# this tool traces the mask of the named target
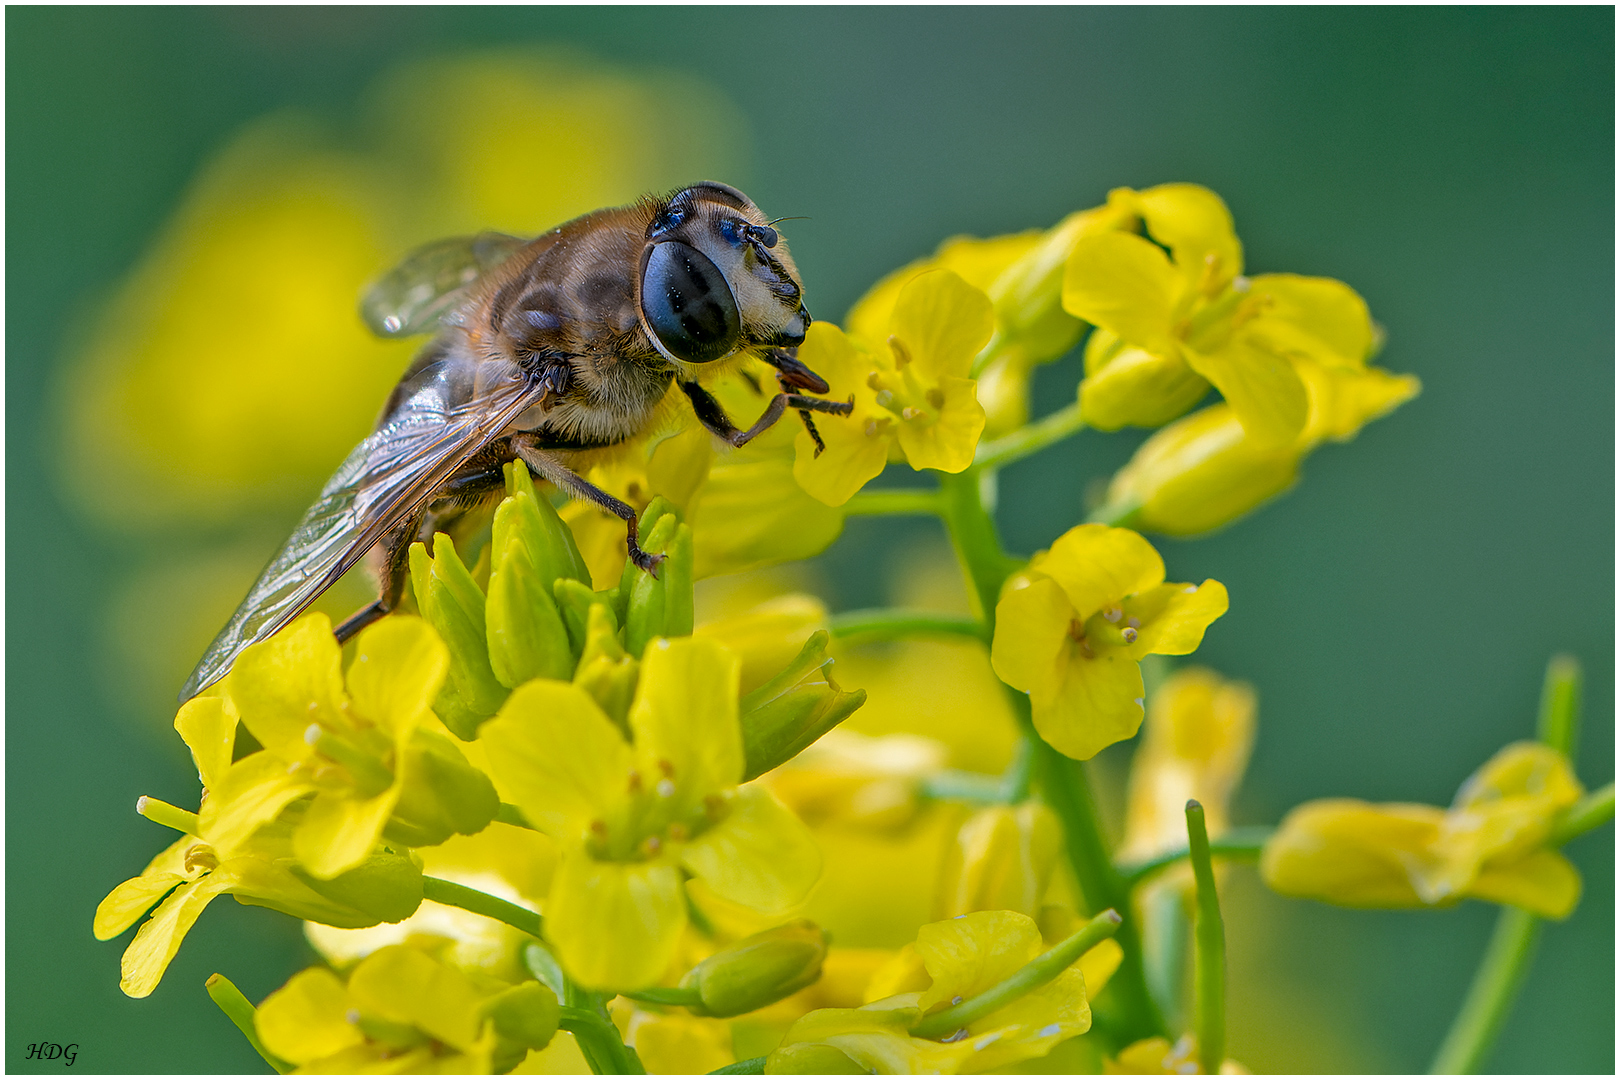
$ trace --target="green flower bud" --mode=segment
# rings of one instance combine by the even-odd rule
[[[518,1064],[530,1049],[543,1049],[549,1044],[557,1031],[560,1013],[557,997],[550,989],[536,981],[526,981],[485,1000],[482,1005],[483,1014],[493,1023],[497,1038],[493,1064],[494,1073],[505,1073]]]
[[[525,543],[532,563],[543,581],[551,582],[563,577],[589,584],[591,575],[569,527],[563,522],[550,502],[536,493],[527,466],[515,461],[506,465],[509,498],[498,508],[494,534],[497,552],[503,544],[501,510],[507,511],[507,527]]]
[[[487,612],[487,642],[492,673],[510,689],[537,677],[566,679],[575,665],[567,632],[555,603],[550,585],[544,581],[532,562],[528,547],[521,538],[511,537],[491,545],[497,553],[492,562]],[[514,501],[508,499],[496,513],[495,537],[502,536],[502,514]]]
[[[698,990],[702,1004],[689,1007],[697,1014],[724,1017],[735,1016],[773,1003],[819,980],[828,942],[826,933],[813,923],[803,919],[750,936],[717,952],[687,973],[681,987]]]
[[[413,732],[404,754],[401,795],[383,834],[389,839],[411,847],[434,846],[442,843],[454,833],[474,835],[488,825],[499,809],[499,798],[489,778],[470,763],[452,741],[432,732],[419,729]]]
[[[573,681],[589,693],[613,721],[628,734],[628,713],[635,693],[639,671],[639,662],[625,652],[618,638],[612,615],[607,606],[598,602],[590,607],[583,651]]]
[[[782,672],[759,688],[743,696],[739,704],[746,756],[745,782],[754,778],[794,757],[859,708],[866,700],[866,691],[843,692],[831,677],[832,659],[825,654],[830,635],[824,629],[810,636],[800,653]]]
[[[299,867],[291,867],[292,875],[324,898],[347,907],[368,918],[373,926],[377,922],[397,923],[413,915],[420,905],[423,894],[421,867],[408,855],[380,847],[358,867],[325,881],[313,877]],[[272,902],[262,906],[277,907]],[[294,911],[288,913],[305,917]]]
[[[647,642],[656,637],[690,635],[693,625],[693,561],[691,531],[671,509],[658,518],[642,540],[644,550],[665,555],[656,578],[640,571],[620,584],[628,598],[625,617],[625,646],[632,656],[640,656]],[[656,507],[669,504],[660,498],[655,500],[642,520],[647,521]]]
[[[831,1075],[836,1074],[868,1074],[872,1071],[857,1063],[835,1047],[822,1043],[811,1043],[807,1042],[781,1047],[771,1053],[767,1061],[765,1072],[771,1074]]]
[[[491,669],[487,640],[484,596],[456,552],[453,542],[443,533],[434,534],[434,555],[430,560],[422,543],[410,546],[411,577],[419,609],[450,651],[450,668],[445,684],[434,704],[435,712],[457,736],[469,741],[476,736],[477,726],[496,712],[509,693]]]

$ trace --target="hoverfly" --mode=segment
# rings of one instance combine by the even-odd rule
[[[517,459],[573,497],[589,501],[626,521],[629,558],[654,574],[659,559],[638,546],[636,510],[584,480],[569,466],[580,454],[617,445],[642,432],[674,382],[684,392],[702,426],[734,446],[742,446],[794,408],[820,445],[810,413],[849,415],[852,405],[807,395],[828,393],[827,384],[795,358],[810,322],[796,268],[778,232],[746,195],[728,185],[704,181],[664,197],[589,213],[530,241],[495,233],[442,241],[418,250],[369,290],[361,314],[376,333],[394,338],[440,329],[413,361],[386,403],[376,429],[346,458],[202,658],[182,690],[182,702],[225,675],[242,650],[286,626],[369,552],[379,572],[379,598],[335,629],[340,643],[397,606],[405,588],[410,543],[425,539],[502,489],[504,463]],[[777,369],[780,388],[752,428],[738,429],[697,379],[721,360],[754,355]]]

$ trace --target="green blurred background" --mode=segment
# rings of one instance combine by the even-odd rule
[[[1530,734],[1543,664],[1555,650],[1579,656],[1589,674],[1579,770],[1590,788],[1613,777],[1614,15],[1611,9],[1290,10],[176,9],[7,9],[8,395],[7,1070],[28,1072],[27,1042],[78,1042],[81,1071],[255,1071],[256,1059],[201,992],[202,979],[223,967],[255,1001],[308,960],[295,922],[223,901],[208,910],[154,997],[131,1002],[116,989],[121,942],[95,943],[88,932],[95,903],[167,840],[132,810],[142,792],[187,802],[196,776],[177,739],[162,737],[172,691],[109,641],[108,624],[162,636],[162,593],[187,590],[189,552],[238,544],[256,565],[320,482],[299,476],[265,488],[259,532],[227,531],[228,512],[170,515],[123,466],[120,435],[73,423],[86,380],[68,370],[103,325],[101,311],[172,219],[199,171],[250,122],[291,106],[323,122],[330,146],[367,141],[369,86],[398,65],[493,48],[542,46],[551,70],[649,81],[663,110],[641,138],[664,141],[658,185],[710,174],[741,186],[772,214],[809,216],[787,226],[815,314],[836,320],[875,278],[958,232],[984,235],[1046,225],[1118,187],[1187,179],[1212,187],[1232,206],[1251,270],[1329,275],[1356,286],[1390,334],[1382,365],[1423,378],[1424,395],[1345,446],[1314,455],[1296,492],[1212,538],[1160,544],[1174,580],[1222,579],[1234,598],[1199,659],[1259,689],[1261,736],[1234,818],[1271,823],[1297,801],[1330,794],[1445,804],[1462,779],[1503,743]],[[1233,1054],[1256,1070],[1421,1070],[1457,1006],[1495,915],[1477,903],[1438,913],[1356,913],[1269,897],[1246,869],[1232,875]],[[1572,919],[1551,928],[1491,1065],[1492,1071],[1609,1072],[1614,1069],[1614,832],[1606,828],[1570,846],[1588,890]],[[1087,434],[1005,473],[999,519],[1010,547],[1032,551],[1083,517],[1086,492],[1127,458],[1142,434]],[[896,565],[938,545],[934,527],[859,518],[813,571],[835,609],[878,602]],[[263,328],[253,289],[224,287],[222,352],[249,347]],[[1074,356],[1038,374],[1036,412],[1070,401],[1080,368]],[[545,139],[481,149],[544,163]],[[427,236],[384,236],[380,261]]]

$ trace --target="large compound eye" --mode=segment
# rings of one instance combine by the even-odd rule
[[[641,307],[644,318],[661,345],[676,358],[693,364],[717,360],[734,350],[742,332],[738,305],[721,271],[709,258],[685,243],[670,241],[654,245],[644,263],[641,293]]]

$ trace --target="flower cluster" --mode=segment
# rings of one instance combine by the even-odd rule
[[[343,650],[318,612],[241,654],[230,676],[175,717],[204,787],[196,812],[143,798],[140,813],[183,834],[97,908],[95,934],[107,940],[148,917],[124,953],[123,990],[149,995],[205,906],[221,893],[301,918],[321,960],[254,1007],[218,975],[209,991],[278,1071],[695,1073],[1244,1072],[1227,1053],[1223,863],[1253,860],[1274,892],[1352,907],[1434,908],[1473,898],[1506,907],[1493,956],[1525,956],[1537,918],[1565,918],[1580,899],[1580,877],[1559,847],[1613,817],[1613,786],[1587,793],[1571,762],[1576,672],[1553,666],[1537,741],[1510,744],[1464,784],[1450,808],[1331,799],[1298,806],[1275,828],[1234,825],[1231,805],[1256,735],[1257,691],[1205,668],[1169,666],[1197,650],[1231,602],[1221,581],[1183,582],[1143,532],[1188,535],[1226,526],[1297,481],[1301,460],[1413,397],[1418,381],[1371,365],[1383,338],[1361,298],[1343,282],[1284,274],[1247,275],[1230,213],[1208,189],[1175,184],[1117,192],[1047,229],[988,239],[957,238],[875,284],[842,323],[815,322],[798,354],[853,410],[801,431],[784,422],[740,450],[720,446],[671,400],[663,423],[590,462],[589,479],[638,510],[640,547],[663,558],[654,574],[628,562],[622,521],[582,502],[560,506],[515,463],[499,506],[409,549],[410,597]],[[932,514],[950,537],[967,595],[931,582],[919,556],[902,605],[832,614],[784,573],[742,574],[820,553],[854,513]],[[1153,428],[1094,511],[1028,557],[1002,548],[992,505],[999,469],[1087,429]],[[1100,820],[1086,762],[1140,731],[1115,847]],[[1070,406],[1030,422],[1031,372],[1081,345],[1085,372]],[[755,416],[769,397],[762,361],[742,356],[711,387],[731,416]],[[1474,1062],[1490,1026],[1464,1017],[1454,1033],[1436,1066]],[[930,489],[862,490],[899,462],[935,478]],[[1508,994],[1516,980],[1495,971],[1479,985]]]

